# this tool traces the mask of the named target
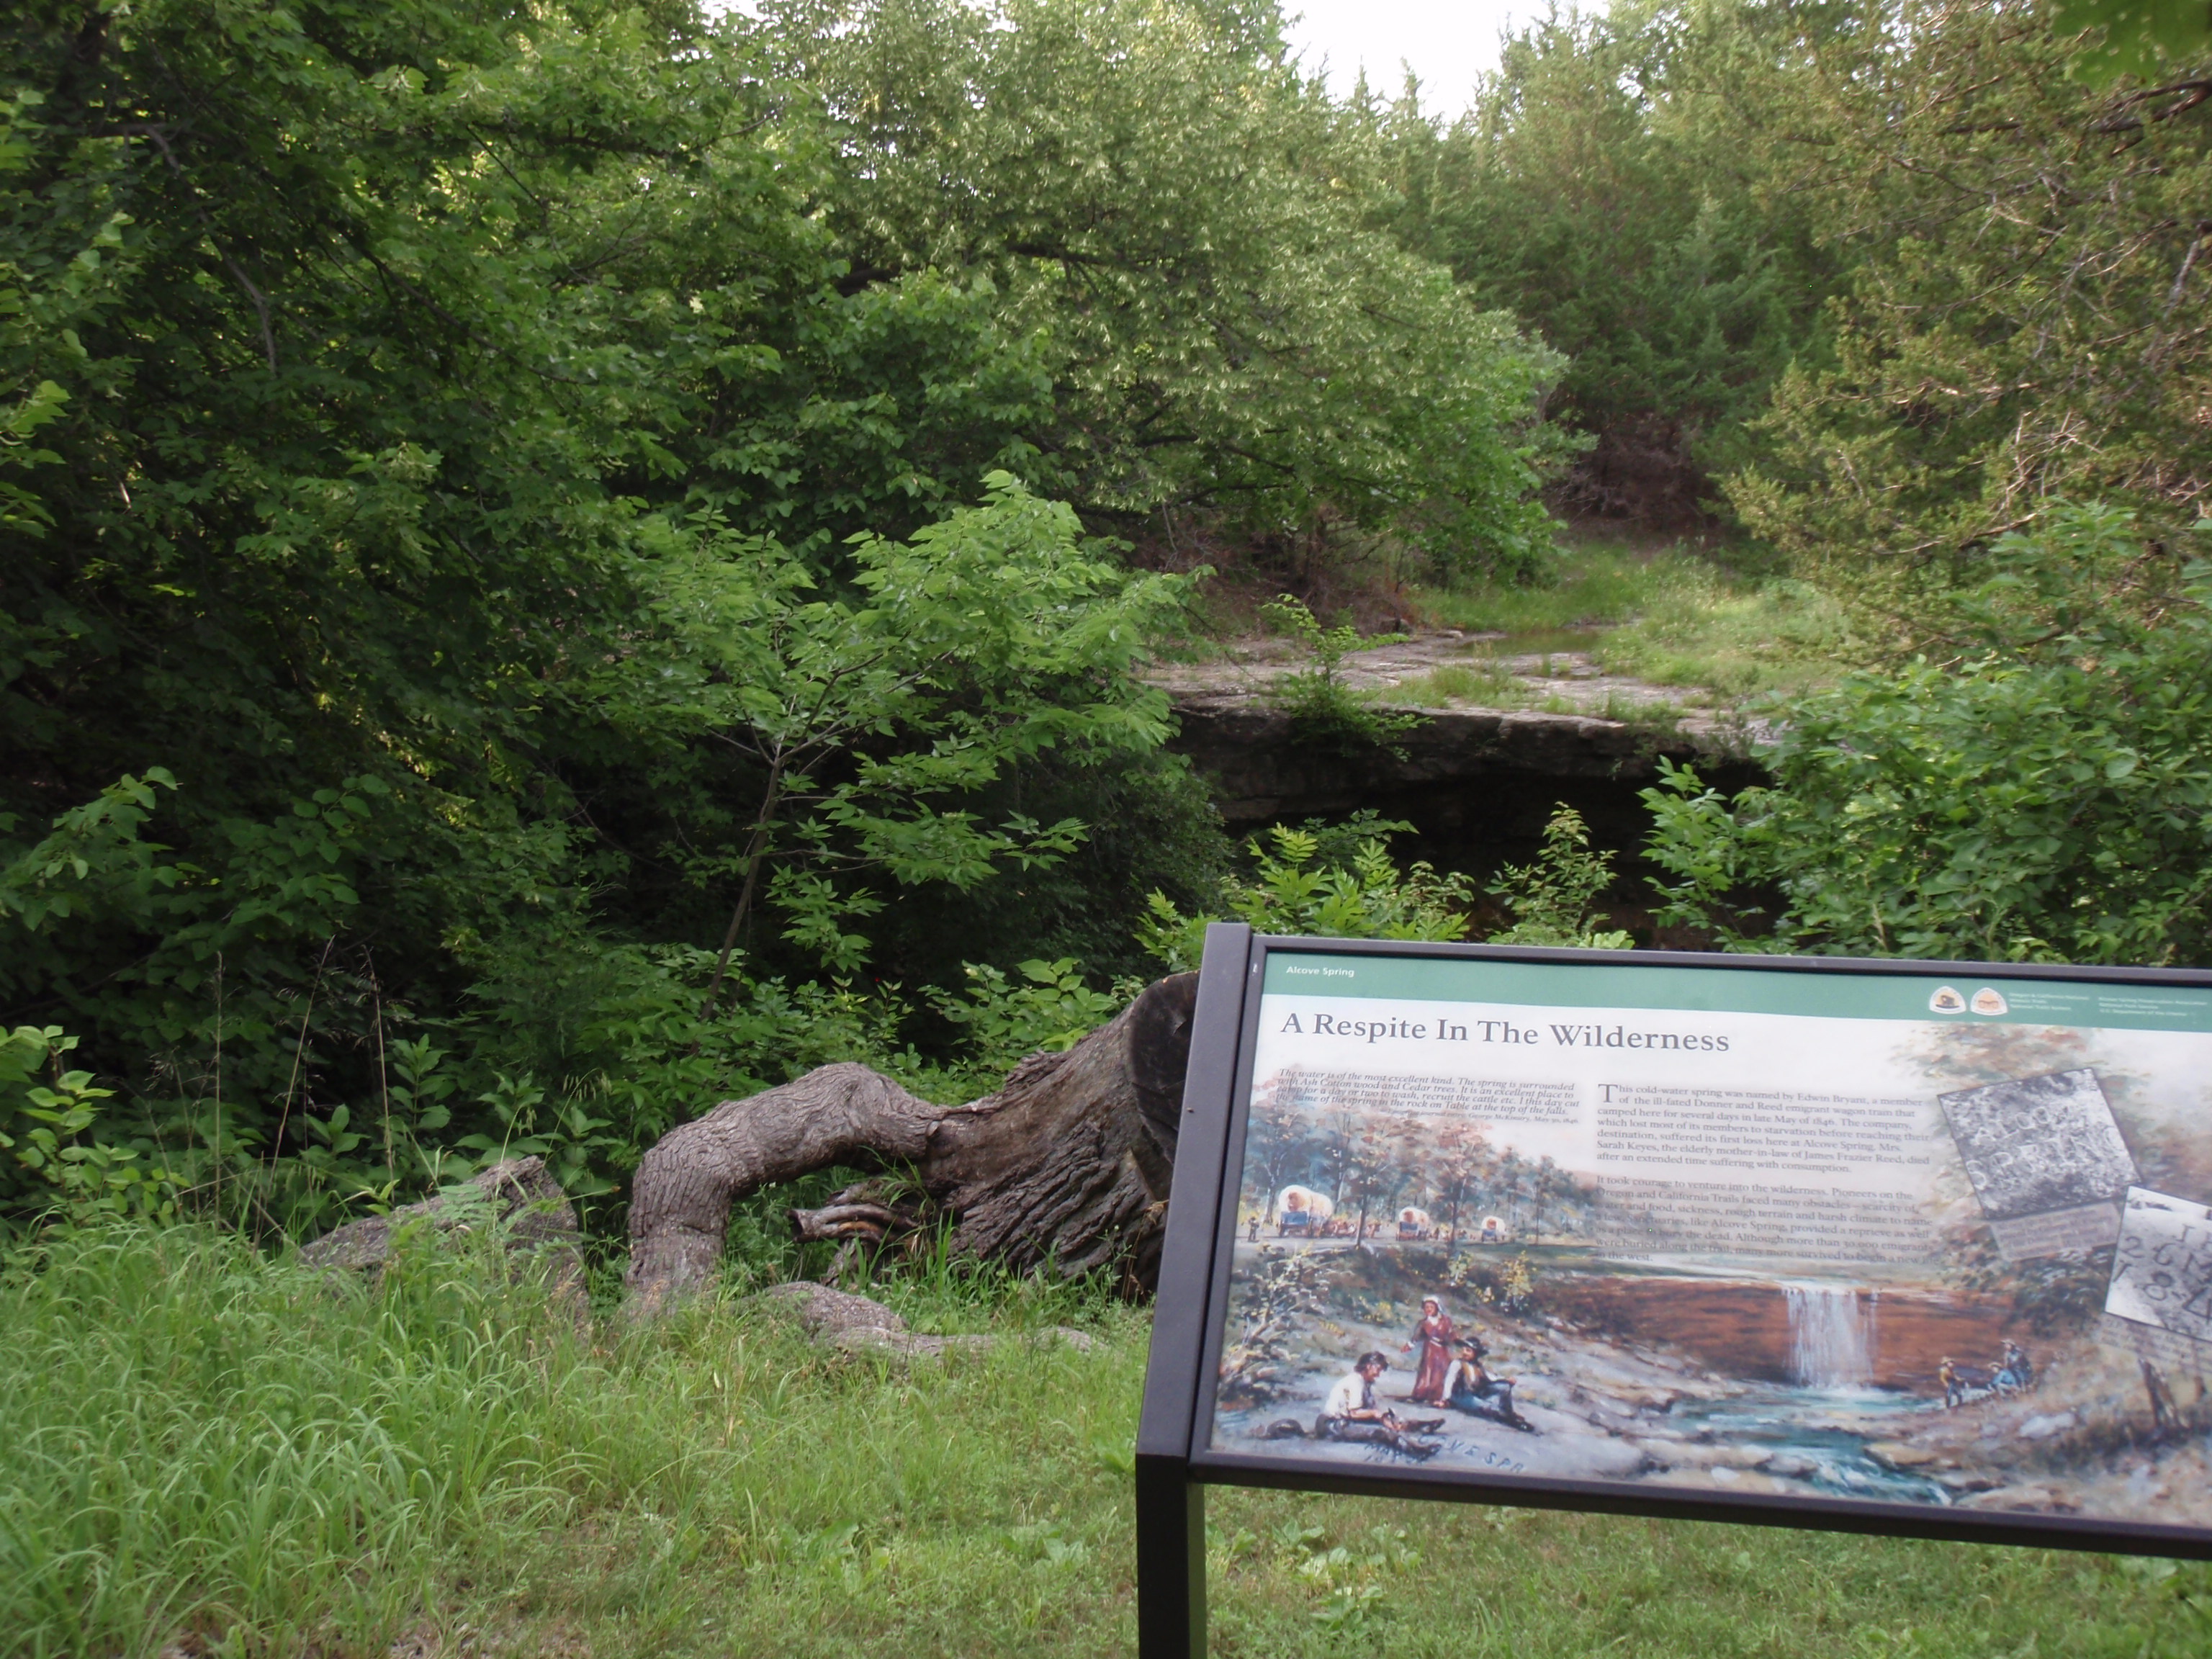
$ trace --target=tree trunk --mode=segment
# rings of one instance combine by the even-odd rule
[[[731,1203],[765,1185],[837,1165],[913,1173],[849,1188],[822,1209],[792,1212],[798,1236],[874,1247],[913,1239],[940,1217],[951,1222],[953,1248],[1023,1271],[1045,1267],[1068,1276],[1115,1267],[1130,1287],[1149,1291],[1155,1283],[1197,981],[1188,973],[1154,983],[1115,1019],[1066,1053],[1030,1055],[991,1096],[960,1107],[933,1106],[863,1065],[833,1064],[744,1100],[729,1101],[667,1134],[644,1155],[633,1184],[628,1284],[641,1313],[712,1280],[720,1261]]]

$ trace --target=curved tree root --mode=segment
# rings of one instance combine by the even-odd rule
[[[831,1065],[744,1100],[728,1101],[671,1132],[644,1155],[633,1184],[628,1282],[637,1312],[652,1313],[672,1297],[711,1281],[720,1262],[731,1203],[763,1186],[832,1166],[911,1170],[912,1181],[861,1182],[821,1209],[793,1212],[799,1236],[868,1247],[907,1237],[933,1212],[951,1220],[953,1248],[1023,1271],[1046,1266],[1068,1276],[1118,1266],[1133,1288],[1152,1287],[1172,1166],[1196,976],[1185,974],[1155,982],[1115,1019],[1066,1053],[1031,1054],[989,1096],[963,1106],[937,1107],[860,1064]]]

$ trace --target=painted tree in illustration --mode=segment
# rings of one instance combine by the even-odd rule
[[[1273,1223],[1277,1194],[1287,1182],[1307,1176],[1320,1152],[1316,1122],[1304,1109],[1304,1075],[1296,1067],[1285,1069],[1266,1085],[1255,1101],[1247,1133],[1243,1184],[1248,1195],[1256,1188],[1265,1222]]]
[[[1409,1115],[1392,1115],[1348,1114],[1355,1121],[1344,1140],[1340,1204],[1356,1204],[1358,1213],[1356,1242],[1364,1244],[1370,1214],[1390,1208],[1420,1169],[1422,1133],[1419,1120]]]
[[[1462,1207],[1478,1194],[1497,1159],[1480,1121],[1461,1119],[1446,1121],[1433,1133],[1427,1170],[1432,1191],[1447,1211],[1448,1255],[1456,1251]]]

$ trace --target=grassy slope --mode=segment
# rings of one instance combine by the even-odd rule
[[[1790,578],[1737,576],[1711,560],[1679,547],[1642,553],[1620,543],[1587,538],[1562,545],[1557,582],[1547,586],[1428,590],[1417,595],[1420,608],[1443,625],[1510,635],[1488,649],[1494,656],[1569,650],[1589,652],[1604,671],[1663,686],[1705,689],[1733,701],[1799,690],[1833,677],[1851,647],[1840,607],[1817,589]]]
[[[0,1297],[0,1653],[149,1655],[184,1634],[186,1652],[405,1654],[1092,1655],[1133,1650],[1128,1459],[1146,1346],[1140,1313],[1057,1294],[996,1293],[987,1309],[945,1285],[907,1293],[917,1322],[1013,1329],[1081,1315],[1103,1339],[1092,1354],[1017,1344],[989,1355],[913,1366],[822,1356],[779,1323],[732,1302],[701,1307],[648,1332],[590,1331],[527,1298],[489,1294],[467,1264],[415,1263],[379,1295],[345,1294],[202,1232],[61,1239],[36,1276],[15,1271]],[[2212,1645],[2204,1571],[2047,1553],[1458,1507],[1228,1492],[1213,1493],[1215,1649],[1219,1655],[1564,1656],[2182,1656]]]

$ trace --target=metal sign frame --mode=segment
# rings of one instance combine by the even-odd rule
[[[1820,974],[2212,987],[2212,971],[1510,947],[1259,935],[1239,923],[1209,927],[1200,979],[1134,1466],[1140,1659],[1189,1659],[1206,1651],[1205,1486],[1225,1485],[1651,1516],[1988,1543],[2212,1559],[2212,1529],[1991,1510],[1970,1516],[1921,1504],[1766,1494],[1672,1493],[1616,1483],[1425,1467],[1323,1469],[1310,1460],[1215,1451],[1211,1445],[1216,1374],[1225,1324],[1261,999],[1270,952],[1730,970],[1759,975]]]

